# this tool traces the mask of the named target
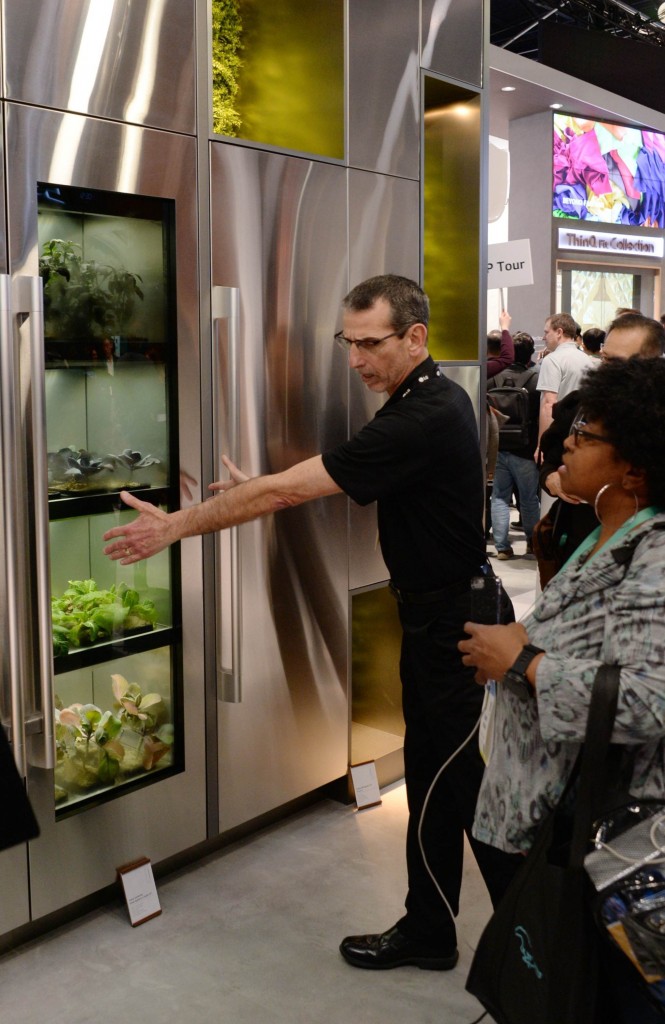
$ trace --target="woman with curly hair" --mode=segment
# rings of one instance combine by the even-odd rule
[[[665,477],[662,464],[665,447],[665,359],[635,359],[603,365],[581,384],[579,396],[582,413],[570,428],[559,473],[564,490],[593,506],[600,523],[543,591],[532,611],[518,624],[488,626],[466,623],[469,638],[459,644],[465,664],[475,667],[477,682],[498,679],[493,746],[478,800],[474,829],[475,838],[509,852],[528,852],[539,825],[560,798],[584,737],[591,693],[597,670],[602,663],[620,666],[619,696],[612,741],[636,749],[630,793],[637,797],[663,797],[665,790]],[[649,1008],[632,1009],[631,998],[617,1020],[650,1022]],[[513,689],[516,675],[523,681],[524,695]]]

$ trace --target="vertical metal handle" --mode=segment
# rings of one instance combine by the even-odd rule
[[[38,276],[15,278],[13,295],[14,315],[27,314],[27,327],[29,334],[30,379],[29,399],[30,411],[30,460],[32,467],[32,500],[34,511],[34,528],[36,603],[41,713],[43,720],[41,750],[38,755],[40,767],[52,769],[55,765],[54,709],[50,591],[48,489],[47,462],[43,296],[42,279]]]
[[[14,325],[12,302],[12,280],[8,275],[0,275],[0,382],[2,441],[1,449],[3,490],[3,519],[7,597],[6,601],[8,634],[6,638],[7,661],[9,673],[11,708],[11,737],[14,757],[19,773],[24,777],[26,768],[25,749],[24,689],[24,668],[19,628],[19,555],[17,537],[17,469],[20,457],[18,446],[20,427],[17,412],[17,397],[19,386],[15,356]]]
[[[240,461],[239,371],[239,322],[240,294],[237,288],[215,286],[212,290],[212,308],[213,396],[212,400],[213,432],[216,472],[222,472],[221,455],[226,452],[237,465]],[[233,527],[215,535],[216,593],[216,655],[218,700],[235,704],[241,701],[241,566],[239,528]],[[230,606],[230,617],[226,612]]]

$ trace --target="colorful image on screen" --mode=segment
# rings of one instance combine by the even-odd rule
[[[606,223],[658,228],[665,228],[665,135],[624,125],[594,121],[570,115],[553,114],[553,213],[555,217]]]

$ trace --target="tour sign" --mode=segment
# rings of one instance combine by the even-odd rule
[[[525,239],[488,245],[488,289],[512,287],[533,284],[533,277],[529,239]]]

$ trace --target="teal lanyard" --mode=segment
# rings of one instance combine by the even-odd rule
[[[585,566],[590,564],[608,545],[614,546],[629,532],[637,526],[663,511],[659,506],[649,506],[626,521],[585,563]],[[562,567],[564,570],[571,566],[573,562],[579,561],[586,553],[594,547],[600,535],[601,527],[599,525],[582,542]]]

